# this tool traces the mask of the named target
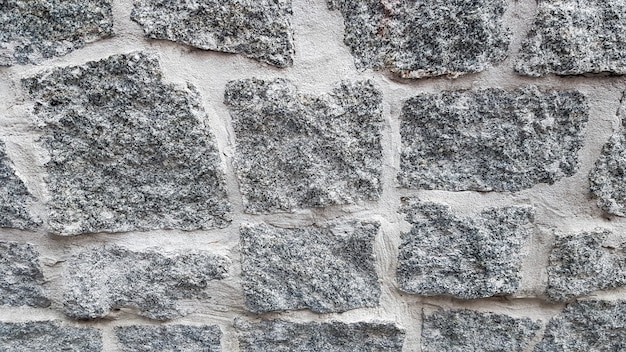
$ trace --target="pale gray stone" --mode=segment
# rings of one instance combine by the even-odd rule
[[[579,91],[541,91],[535,87],[529,86],[513,90],[489,89],[474,91],[448,91],[441,93],[425,93],[409,99],[403,106],[400,131],[402,142],[399,181],[403,187],[455,191],[517,191],[529,188],[539,183],[552,184],[566,176],[572,176],[578,169],[578,152],[583,144],[584,132],[588,118],[588,108],[585,97]]]
[[[21,230],[35,229],[40,225],[39,220],[34,219],[30,214],[27,207],[32,203],[34,199],[26,187],[23,181],[16,175],[11,162],[7,154],[4,142],[0,141],[0,227],[23,229]]]
[[[220,340],[222,335],[220,328],[216,325],[191,326],[181,325],[147,326],[132,325],[134,326],[115,327],[115,333],[119,341],[122,352],[151,352],[155,351],[164,352],[221,352]]]
[[[32,245],[13,242],[8,242],[0,241],[0,306],[10,306],[17,307],[21,306],[40,307],[49,307],[50,301],[45,297],[42,285],[45,282],[39,261],[39,254]]]
[[[300,208],[350,204],[363,200],[378,200],[382,190],[382,148],[381,144],[382,114],[382,93],[368,81],[353,82],[343,81],[329,94],[314,96],[299,93],[293,84],[283,79],[268,81],[253,79],[231,81],[226,87],[225,102],[230,108],[237,145],[235,165],[246,212],[255,213],[278,211],[289,211]]]
[[[64,325],[57,321],[39,321],[35,322],[14,323],[0,322],[0,350],[4,352],[31,352],[35,351],[58,352],[98,352],[102,350],[101,332],[94,328],[82,328]]]
[[[621,131],[610,137],[609,141],[603,146],[601,153],[589,175],[590,190],[593,195],[598,198],[597,203],[599,207],[608,213],[623,217],[626,217],[626,177],[624,176],[626,173],[626,132],[623,127]]]

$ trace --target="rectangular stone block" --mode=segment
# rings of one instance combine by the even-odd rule
[[[0,322],[0,350],[4,352],[31,352],[35,351],[58,352],[98,352],[102,350],[101,332],[93,328],[82,328],[64,325],[56,321],[42,321],[40,322],[10,323]]]
[[[39,254],[32,245],[13,242],[0,241],[0,306],[10,306],[15,307],[24,306],[44,308],[50,306],[50,302],[46,297],[43,290],[44,276],[39,261]]]
[[[122,352],[151,352],[155,351],[164,352],[196,352],[221,352],[220,340],[222,335],[220,328],[216,325],[191,326],[181,325],[147,326],[133,325],[132,326],[116,327],[115,333],[119,342]]]
[[[23,181],[16,175],[11,162],[6,152],[6,148],[4,142],[0,141],[0,228],[15,228],[25,230],[37,228],[40,225],[39,220],[35,219],[29,212],[28,208],[34,199],[26,187]]]

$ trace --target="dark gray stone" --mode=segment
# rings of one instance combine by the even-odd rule
[[[299,93],[294,85],[283,79],[268,81],[253,79],[231,81],[226,87],[225,102],[231,110],[237,145],[235,165],[247,212],[254,213],[291,210],[304,207],[322,207],[332,205],[355,203],[360,200],[377,200],[381,195],[382,159],[381,132],[382,126],[382,93],[368,81],[360,82],[342,81],[330,94],[319,96],[310,96]]]
[[[49,307],[50,301],[45,297],[42,285],[44,282],[44,277],[39,262],[39,254],[32,245],[13,242],[6,242],[0,241],[0,306],[12,306]]]
[[[541,342],[535,348],[534,352],[607,352],[626,351],[626,301],[578,301],[567,306],[561,314],[551,319]]]
[[[165,320],[183,316],[187,313],[177,306],[177,300],[186,299],[198,299],[207,297],[206,290],[210,281],[222,279],[227,276],[228,262],[226,258],[199,251],[168,256],[153,251],[135,252],[116,246],[108,246],[84,251],[72,257],[67,266],[65,278],[66,284],[64,295],[64,311],[69,317],[77,319],[89,319],[105,317],[113,309],[128,307],[138,309],[140,315],[159,320]]]
[[[422,94],[408,100],[404,105],[401,117],[402,150],[398,180],[403,187],[457,191],[469,190],[480,191],[517,191],[529,188],[539,183],[551,184],[565,176],[572,176],[578,168],[578,151],[582,147],[584,131],[588,118],[588,108],[585,97],[577,91],[540,91],[536,87],[530,86],[514,90],[489,89],[476,91],[450,91],[434,94]]]
[[[422,352],[464,352],[469,351],[492,352],[524,352],[541,327],[539,323],[527,318],[515,318],[505,315],[490,313],[484,313],[468,310],[439,310],[430,315],[425,316],[422,328]]]
[[[135,325],[115,328],[115,333],[120,343],[121,351],[126,352],[150,352],[154,351],[165,352],[176,352],[180,351],[191,352],[221,352],[220,340],[222,335],[220,328],[216,325],[208,326],[164,325],[166,326],[141,326]]]
[[[621,131],[611,137],[607,143],[603,146],[601,153],[589,175],[590,187],[592,194],[598,198],[597,203],[600,208],[609,213],[623,217],[626,217],[626,179],[624,176],[626,173],[626,132],[623,126]]]
[[[135,0],[131,18],[141,25],[147,38],[169,40],[182,43],[205,50],[212,50],[231,53],[241,53],[256,60],[280,67],[292,66],[294,50],[291,25],[292,5],[291,0],[206,0],[200,1],[172,0]]]
[[[401,210],[406,214],[406,219],[412,226],[410,232],[402,233],[397,274],[397,279],[401,289],[409,293],[424,295],[449,295],[464,299],[471,299],[511,294],[518,289],[520,282],[521,250],[525,241],[532,233],[533,209],[525,207],[486,208],[477,218],[462,218],[455,216],[448,206],[432,203],[412,202]]]
[[[322,323],[313,322],[305,323],[296,323],[283,320],[264,320],[259,323],[241,323],[237,326],[240,331],[239,338],[240,349],[244,352],[317,352],[321,351],[330,352],[400,352],[402,348],[405,332],[391,323],[367,323],[363,322],[353,323],[336,322]]]
[[[505,0],[434,0],[412,1],[369,0],[365,1],[339,0],[329,0],[329,8],[341,10],[346,25],[344,42],[352,51],[357,69],[387,69],[404,78],[419,78],[445,75],[455,77],[460,75],[482,71],[506,58],[510,35],[509,31],[504,28],[502,20],[505,9]]]
[[[193,230],[227,226],[229,209],[219,154],[212,135],[207,126],[206,115],[200,103],[198,92],[190,85],[186,88],[164,82],[157,59],[154,55],[143,53],[121,54],[75,67],[57,68],[23,80],[23,84],[35,101],[34,111],[35,119],[43,133],[42,144],[48,150],[51,160],[45,165],[49,175],[48,185],[51,196],[49,222],[54,231],[64,235],[100,232],[118,232],[157,229],[174,229]]]
[[[5,0],[0,3],[0,66],[8,66],[18,64],[35,64],[50,58],[64,55],[74,50],[81,48],[86,44],[113,35],[113,20],[111,0]]]
[[[29,213],[27,209],[34,199],[33,198],[23,182],[15,173],[12,167],[11,162],[6,153],[5,144],[0,140],[0,227],[11,228],[15,228],[24,230],[37,228],[39,225],[39,221],[34,219]]]
[[[280,310],[310,309],[315,312],[341,312],[356,308],[377,306],[381,291],[374,265],[373,244],[380,225],[376,222],[352,222],[328,224],[323,226],[292,229],[283,229],[264,224],[241,226],[242,284],[246,300],[246,306],[250,311],[258,313]]]
[[[91,328],[81,328],[63,325],[59,322],[55,321],[42,321],[40,322],[12,323],[0,322],[0,350],[4,352],[31,352],[35,351],[58,352],[97,352],[102,350],[101,334],[97,329]]]
[[[550,264],[548,268],[548,283],[547,294],[552,300],[564,301],[599,290],[616,288],[626,285],[626,244],[620,248],[616,248],[603,244],[610,234],[609,230],[604,232],[591,232],[574,235],[568,235],[558,236],[550,256]]]
[[[559,75],[571,75],[607,72],[618,74],[626,74],[626,4],[621,0],[544,0],[538,2],[538,9],[534,23],[522,45],[515,67],[518,73],[531,76],[540,76],[552,73]]]

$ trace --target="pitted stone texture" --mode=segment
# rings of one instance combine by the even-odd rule
[[[115,328],[115,333],[119,341],[122,352],[151,352],[155,351],[164,352],[176,352],[180,351],[191,352],[221,352],[220,340],[222,335],[220,328],[216,325],[210,326],[195,326],[177,325],[155,326],[141,326],[135,325]]]
[[[0,322],[0,350],[4,352],[30,352],[35,351],[58,352],[97,352],[102,350],[101,334],[97,329],[91,328],[82,328],[64,325],[55,321],[43,321],[39,322],[11,323]]]
[[[540,324],[527,318],[515,318],[505,315],[490,313],[484,313],[467,310],[440,310],[430,315],[425,316],[422,329],[422,352],[454,352],[469,351],[492,352],[524,352],[540,328]]]
[[[35,64],[47,59],[63,55],[80,48],[91,42],[113,35],[113,20],[111,0],[5,0],[0,3],[0,66],[8,66],[18,64]]]
[[[224,177],[220,167],[220,158],[212,134],[206,125],[206,117],[197,92],[192,86],[184,88],[164,82],[156,56],[144,53],[134,53],[114,56],[80,66],[54,69],[24,80],[23,84],[35,101],[35,119],[43,133],[42,144],[48,150],[51,160],[45,165],[49,175],[48,185],[51,196],[49,222],[54,231],[64,235],[100,232],[120,232],[137,230],[166,229],[193,230],[227,226],[229,206],[226,197]]]
[[[226,278],[228,262],[226,258],[199,251],[168,256],[153,251],[135,252],[116,246],[108,246],[85,251],[73,256],[68,265],[65,277],[66,283],[64,294],[64,309],[67,316],[77,319],[89,319],[105,317],[113,309],[129,307],[138,309],[140,315],[153,319],[164,320],[184,316],[187,312],[177,306],[177,300],[186,299],[200,299],[208,296],[206,290],[210,281]]]
[[[607,143],[602,148],[601,154],[589,175],[590,187],[591,192],[598,198],[597,203],[600,208],[609,213],[623,217],[626,217],[626,179],[624,176],[626,172],[626,131],[622,130],[617,134],[611,137]]]
[[[206,0],[200,1],[174,0],[135,0],[131,18],[142,26],[146,37],[154,39],[164,39],[182,43],[202,49],[233,53],[241,53],[256,60],[280,67],[291,66],[293,61],[294,49],[291,26],[292,4],[291,0]]]
[[[313,322],[305,323],[296,323],[283,320],[264,320],[258,323],[241,323],[237,326],[240,331],[239,338],[239,345],[243,352],[316,352],[320,351],[331,352],[401,352],[405,333],[393,324],[387,323],[367,323],[363,322],[353,323],[336,322],[322,323]]]
[[[410,99],[404,104],[400,131],[402,140],[401,167],[398,179],[403,187],[455,191],[473,190],[478,191],[517,191],[529,188],[539,183],[551,184],[565,176],[572,176],[578,168],[578,151],[582,147],[584,131],[588,118],[588,108],[585,97],[578,91],[540,91],[535,87],[530,86],[514,90],[488,89],[477,91],[451,91],[435,94],[422,94]]]
[[[419,78],[445,75],[454,77],[469,73],[480,72],[505,59],[510,39],[510,33],[503,25],[502,19],[505,9],[505,2],[501,0],[478,0],[474,1],[456,0],[397,1],[381,0],[354,1],[350,0],[329,0],[329,8],[340,10],[343,15],[346,30],[343,42],[351,49],[357,69],[387,69],[404,78]]]
[[[626,301],[609,302],[605,301],[578,301],[567,306],[561,314],[551,319],[547,326],[543,339],[535,348],[534,352],[605,352],[626,351]]]
[[[611,232],[595,232],[558,236],[550,257],[550,264],[548,268],[548,283],[547,294],[552,300],[564,301],[599,290],[609,289],[626,286],[626,245],[621,248],[616,248],[603,244]]]
[[[38,252],[29,244],[22,244],[14,242],[6,242],[0,241],[0,306],[12,306],[49,307],[50,301],[45,297],[42,285],[44,282],[44,277],[40,265]]]
[[[607,72],[618,74],[626,74],[626,4],[621,0],[543,0],[538,2],[538,8],[535,21],[522,45],[515,69],[519,73],[531,76],[540,76],[552,73],[559,75],[571,75]]]
[[[296,208],[351,204],[361,200],[378,200],[381,194],[382,160],[381,132],[382,126],[382,93],[368,81],[353,82],[343,81],[329,94],[315,97],[299,93],[294,85],[283,79],[268,81],[253,79],[231,81],[226,87],[225,102],[230,108],[237,144],[236,169],[247,212],[252,213],[292,210]]]
[[[258,313],[280,310],[308,309],[320,313],[341,312],[357,308],[377,306],[381,291],[374,265],[373,244],[380,225],[376,222],[352,222],[328,224],[323,226],[292,229],[283,229],[264,224],[250,225],[241,227],[242,283],[246,300],[246,306],[250,311]]]
[[[40,221],[34,219],[29,213],[27,209],[28,205],[34,200],[22,180],[16,175],[11,165],[11,162],[6,153],[6,148],[4,143],[0,140],[0,227],[9,228],[15,228],[24,230],[37,228]]]
[[[525,207],[486,208],[475,218],[462,218],[455,216],[448,206],[432,203],[412,202],[402,209],[412,227],[410,231],[401,235],[401,240],[397,278],[400,288],[409,293],[424,295],[449,295],[464,299],[471,299],[510,294],[516,291],[520,284],[521,249],[525,241],[532,233],[533,209]]]

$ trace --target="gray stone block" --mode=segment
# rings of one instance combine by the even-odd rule
[[[179,325],[151,326],[146,326],[132,325],[134,326],[115,327],[115,333],[119,341],[122,352],[150,352],[154,351],[165,352],[176,352],[180,351],[191,352],[221,352],[220,340],[222,335],[220,328],[216,325],[193,326]]]
[[[405,332],[391,323],[346,323],[333,321],[328,323],[309,322],[305,323],[296,323],[283,320],[264,320],[258,323],[239,323],[239,344],[243,352],[316,352],[320,351],[331,352],[401,352]]]
[[[5,144],[0,140],[0,227],[11,228],[15,228],[24,230],[37,228],[40,223],[29,214],[28,207],[34,199],[33,198],[23,182],[15,173],[12,167],[11,162],[6,152]]]
[[[39,254],[32,245],[0,241],[0,306],[12,306],[49,307],[50,301],[45,297],[42,285],[44,282],[44,278],[39,261]]]
[[[381,195],[382,159],[381,132],[383,119],[382,114],[382,93],[368,81],[355,82],[343,81],[329,94],[318,96],[311,96],[299,93],[293,84],[283,79],[268,81],[253,79],[231,81],[226,87],[225,102],[230,108],[237,145],[235,165],[247,212],[254,213],[292,210],[296,208],[350,204],[362,200],[377,200]]]
[[[172,0],[168,1],[156,0],[135,0],[131,18],[141,25],[147,38],[171,40],[202,49],[233,53],[241,53],[256,60],[280,67],[292,66],[294,51],[291,26],[292,4],[291,0],[206,0],[200,1]]]
[[[492,352],[524,352],[541,327],[539,323],[527,318],[515,318],[505,315],[467,310],[440,310],[424,317],[422,329],[422,352],[454,352],[469,351]]]
[[[48,187],[51,194],[49,223],[53,230],[63,235],[100,232],[120,232],[137,230],[168,229],[194,230],[228,226],[229,220],[227,214],[229,210],[220,158],[213,136],[207,126],[206,115],[200,103],[198,92],[190,85],[186,88],[164,82],[156,56],[140,52],[119,55],[73,67],[56,68],[23,80],[23,85],[35,101],[34,118],[43,134],[41,143],[49,153],[51,160],[45,164],[48,174]]]
[[[626,245],[622,248],[616,248],[603,244],[610,232],[604,232],[591,232],[574,235],[568,235],[558,236],[550,256],[550,264],[548,268],[548,283],[547,294],[552,300],[564,301],[599,290],[616,288],[626,285]]]
[[[623,172],[626,168],[626,132],[622,130],[610,138],[608,142],[603,146],[601,153],[589,175],[590,187],[592,194],[598,198],[597,203],[600,208],[609,213],[623,217],[626,217],[626,179]]]
[[[138,314],[152,319],[163,320],[184,316],[187,312],[177,306],[177,301],[183,299],[200,299],[208,296],[206,290],[210,281],[226,278],[229,264],[226,258],[200,251],[168,256],[153,251],[135,252],[116,246],[107,246],[84,251],[72,257],[67,266],[65,276],[64,309],[67,316],[77,319],[89,319],[105,317],[111,310],[128,307],[138,309]]]
[[[505,9],[505,0],[477,0],[473,1],[457,0],[394,1],[376,0],[359,1],[345,0],[329,0],[329,8],[340,10],[344,18],[345,28],[344,42],[350,49],[355,59],[356,67],[360,69],[387,69],[404,78],[419,78],[445,75],[455,77],[460,75],[482,71],[506,58],[510,37],[508,29],[504,28],[502,19]]]
[[[518,73],[531,76],[540,76],[552,73],[559,75],[572,75],[607,72],[617,74],[626,74],[626,4],[621,0],[539,0],[535,21],[522,44],[515,68]]]
[[[0,350],[4,352],[31,352],[35,351],[58,352],[97,352],[102,350],[101,334],[97,329],[91,328],[82,328],[64,325],[56,321],[42,321],[38,322],[12,323],[0,322]]]
[[[80,48],[91,42],[113,35],[113,20],[111,0],[7,0],[0,2],[0,66],[8,66],[18,64],[35,64],[47,59],[63,55]]]
[[[573,175],[578,167],[578,152],[583,144],[584,131],[588,118],[588,108],[585,97],[579,91],[541,91],[535,87],[530,86],[514,90],[490,89],[475,91],[450,91],[433,94],[421,94],[406,101],[403,107],[401,126],[402,150],[398,180],[403,187],[455,191],[471,190],[478,191],[517,191],[529,188],[539,183],[552,184],[563,177]]]
[[[250,311],[258,313],[280,310],[308,309],[321,313],[345,311],[356,308],[377,306],[381,291],[374,265],[373,244],[380,225],[376,222],[365,222],[352,221],[348,222],[328,224],[323,226],[291,229],[283,229],[264,224],[241,226],[242,284],[246,300],[246,306]]]
[[[534,352],[613,352],[626,350],[626,301],[618,301],[614,302],[593,300],[595,301],[578,301],[567,306],[561,314],[551,319],[547,326],[543,339],[535,348]]]
[[[464,299],[471,299],[511,294],[517,290],[521,281],[520,272],[522,257],[521,249],[526,239],[532,234],[533,209],[525,207],[486,208],[475,218],[462,218],[457,216],[444,204],[412,202],[401,210],[406,214],[406,219],[412,226],[410,232],[402,233],[398,266],[396,275],[400,288],[405,292],[423,295],[449,295]]]

